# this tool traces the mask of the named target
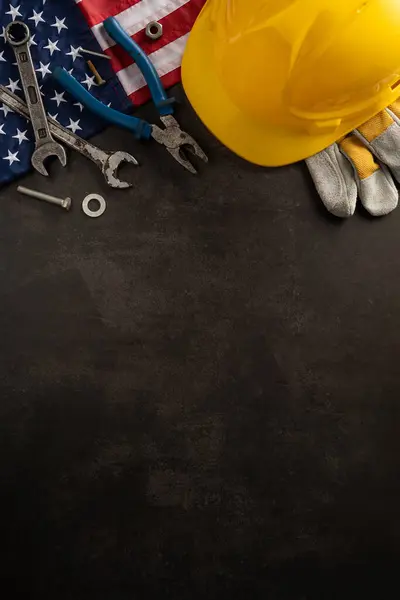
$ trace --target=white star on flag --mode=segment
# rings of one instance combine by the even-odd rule
[[[60,50],[57,45],[58,44],[58,40],[54,41],[54,42],[49,39],[48,40],[48,45],[46,46],[44,46],[44,48],[49,50],[51,57],[55,51],[57,51],[59,52]]]
[[[59,105],[63,102],[67,102],[64,98],[64,96],[65,92],[57,93],[56,89],[55,92],[54,90],[55,96],[50,99],[56,102],[57,102],[57,106],[61,106]]]
[[[48,116],[56,121],[57,121],[58,113],[54,114],[48,113]]]
[[[39,13],[37,13],[33,8],[33,15],[27,20],[34,20],[35,24],[35,27],[37,27],[39,22],[45,22],[45,21],[42,17],[43,11]]]
[[[45,74],[51,74],[51,70],[49,69],[50,63],[44,64],[41,61],[40,63],[40,67],[36,69],[36,71],[41,73],[42,78],[43,78],[47,75]]]
[[[34,38],[35,38],[36,34],[33,34],[30,39],[28,43],[28,46],[31,47],[32,45],[37,46],[37,44]]]
[[[71,124],[67,125],[67,128],[72,130],[73,133],[76,133],[76,131],[81,130],[83,129],[79,126],[80,119],[76,120],[78,121],[73,121],[71,118],[69,119],[70,123]]]
[[[78,106],[80,110],[80,112],[82,112],[84,108],[83,104],[79,102],[74,103],[74,106]]]
[[[10,10],[5,13],[6,14],[10,14],[12,18],[12,21],[14,21],[17,17],[18,16],[22,17],[22,15],[19,11],[20,5],[19,5],[16,7],[15,7],[10,4],[9,5]]]
[[[71,49],[70,52],[66,53],[67,56],[72,56],[73,62],[75,62],[76,58],[80,57],[80,47],[76,48],[75,47],[71,45],[70,48]]]
[[[4,157],[3,156],[3,160],[8,160],[10,167],[13,163],[14,162],[20,162],[20,160],[18,157],[18,151],[14,153],[11,153],[9,149],[8,151],[8,156]]]
[[[3,135],[7,135],[5,131],[4,133],[4,124],[1,124],[0,127],[0,134]]]
[[[58,17],[55,17],[55,23],[51,24],[52,27],[56,27],[59,35],[61,31],[63,29],[68,29],[68,28],[65,24],[65,18],[61,19],[58,19]]]
[[[20,146],[23,141],[28,141],[28,137],[26,136],[27,130],[23,131],[24,132],[20,131],[17,127],[17,132],[13,137],[12,135],[13,139],[17,139],[19,143]]]
[[[85,79],[80,83],[87,85],[88,89],[90,90],[92,86],[96,85],[95,82],[95,78],[94,76],[90,77],[86,74],[86,75]]]
[[[5,86],[12,91],[10,92],[14,93],[17,90],[21,90],[20,86],[18,85],[19,83],[19,79],[18,79],[15,81],[13,81],[10,77],[9,80],[9,84]]]
[[[4,116],[7,116],[8,113],[13,113],[14,111],[4,104],[2,104],[2,107],[0,109],[4,114]]]

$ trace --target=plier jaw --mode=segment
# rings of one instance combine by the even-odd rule
[[[182,130],[175,118],[171,115],[159,116],[165,128],[164,130],[156,125],[152,125],[152,136],[158,143],[162,144],[173,157],[178,162],[191,173],[196,174],[197,172],[195,168],[185,155],[186,150],[206,163],[208,163],[208,158],[197,142],[188,134]]]

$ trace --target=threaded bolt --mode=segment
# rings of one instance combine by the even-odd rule
[[[69,210],[71,207],[72,201],[70,197],[67,197],[63,199],[50,195],[46,194],[42,192],[30,189],[23,186],[18,186],[17,191],[24,195],[44,201],[53,204],[57,205],[61,207],[66,210]]]

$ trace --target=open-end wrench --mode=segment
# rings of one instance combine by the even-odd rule
[[[38,83],[30,51],[29,44],[31,37],[29,27],[24,23],[20,21],[15,21],[8,24],[5,30],[5,36],[8,42],[13,48],[16,58],[34,132],[35,138],[35,149],[32,155],[31,161],[34,168],[44,176],[49,176],[44,161],[51,156],[56,156],[64,167],[66,164],[66,156],[65,149],[58,143],[54,140],[51,134]]]
[[[124,161],[138,166],[138,161],[131,155],[125,152],[120,151],[114,152],[108,152],[104,151],[73,133],[65,128],[52,118],[48,117],[48,120],[51,133],[59,140],[92,161],[102,172],[108,185],[114,188],[123,189],[130,187],[132,184],[118,179],[117,174],[119,167]],[[25,102],[16,95],[0,84],[0,102],[4,104],[17,113],[30,120],[29,110]]]

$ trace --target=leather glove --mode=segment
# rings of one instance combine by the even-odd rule
[[[400,99],[347,136],[319,153],[305,160],[319,194],[328,211],[339,217],[348,217],[354,214],[358,197],[367,211],[374,216],[383,216],[394,210],[398,204],[399,194],[390,172],[391,171],[396,180],[400,183]]]

